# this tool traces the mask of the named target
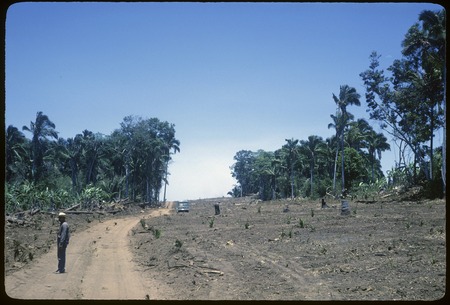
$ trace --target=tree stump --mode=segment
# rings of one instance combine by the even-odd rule
[[[348,202],[348,201],[343,200],[341,203],[341,215],[350,215],[350,208]]]
[[[220,208],[219,203],[215,203],[214,205],[215,211],[215,215],[219,215],[220,213]]]

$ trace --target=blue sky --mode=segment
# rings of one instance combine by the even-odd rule
[[[86,3],[18,3],[8,8],[6,22],[6,100],[5,124],[20,127],[34,121],[37,112],[42,111],[54,122],[61,138],[73,137],[84,130],[108,134],[117,129],[126,115],[137,115],[146,118],[156,117],[175,125],[177,139],[181,142],[181,152],[173,156],[167,192],[168,201],[225,196],[236,182],[231,176],[229,167],[234,163],[233,156],[240,150],[277,150],[290,138],[304,140],[311,134],[329,138],[335,132],[327,127],[336,108],[331,94],[339,94],[339,87],[346,84],[356,88],[361,95],[362,106],[347,109],[358,118],[368,118],[360,73],[368,68],[370,52],[375,51],[382,55],[381,64],[385,69],[396,59],[401,58],[401,42],[410,26],[417,22],[421,10],[441,10],[441,6],[429,3],[352,3]],[[389,170],[394,163],[395,154],[393,150],[382,155],[383,170]],[[379,132],[378,122],[371,122]],[[443,135],[437,135],[439,146]]]

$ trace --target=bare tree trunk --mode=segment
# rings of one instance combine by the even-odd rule
[[[444,121],[443,136],[442,155],[442,172],[443,190],[443,194],[444,200],[446,197],[446,106],[445,93],[444,96]],[[445,85],[445,80],[444,83]]]
[[[312,196],[313,192],[313,177],[314,163],[315,165],[314,158],[311,164],[310,173],[310,196]]]
[[[342,195],[344,194],[345,190],[345,181],[344,164],[344,131],[342,131],[341,140],[341,145],[342,155],[341,164],[342,182]]]
[[[444,200],[446,196],[446,65],[444,65],[443,70],[443,76],[444,92],[443,96],[444,98],[443,102],[444,114],[444,122],[443,135],[442,156],[442,174],[443,186],[443,190]]]
[[[164,196],[163,201],[165,204],[166,200],[166,192],[167,180],[168,172],[167,174],[168,170],[168,162],[166,162],[165,171],[164,189]]]
[[[129,186],[129,168],[127,163],[125,166],[125,171],[126,179],[125,177],[126,182],[125,189],[125,197],[128,198]]]
[[[149,179],[150,178],[146,177],[146,194],[145,198],[146,202],[151,202],[151,199],[149,187]]]
[[[372,183],[376,182],[374,180],[374,164],[375,158],[374,154],[371,154],[371,181]]]
[[[334,168],[333,185],[333,195],[336,196],[336,179],[337,169],[337,165],[339,149],[339,144],[336,149],[336,153],[335,157]]]
[[[78,192],[78,189],[77,184],[78,186],[77,179],[77,173],[75,161],[72,158],[70,161],[71,170],[72,188],[74,192]]]
[[[433,147],[434,129],[434,107],[431,107],[430,127],[431,131],[430,146],[430,181],[433,180]]]
[[[291,199],[294,199],[294,181],[293,170],[293,166],[291,163]]]
[[[86,185],[90,184],[92,176],[92,174],[95,162],[95,158],[93,158],[89,164],[86,178]]]

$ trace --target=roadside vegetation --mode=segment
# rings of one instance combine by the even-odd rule
[[[22,131],[11,125],[6,128],[6,156],[5,209],[7,213],[33,209],[49,209],[54,210],[79,203],[83,209],[90,209],[102,202],[119,201],[125,199],[130,201],[143,202],[149,205],[157,205],[160,201],[160,194],[167,181],[169,163],[172,154],[180,151],[180,142],[175,137],[174,125],[156,118],[146,119],[134,116],[125,117],[119,128],[109,135],[101,134],[86,130],[72,138],[65,139],[58,136],[55,124],[43,112],[38,112],[35,121],[30,122],[30,126],[23,126]],[[32,139],[25,137],[24,132],[28,132]]]
[[[232,175],[238,182],[228,194],[234,197],[243,197],[256,194],[260,200],[272,200],[280,198],[322,198],[328,195],[334,198],[343,198],[348,197],[369,200],[383,195],[386,190],[393,189],[403,192],[412,187],[421,186],[420,196],[431,198],[442,198],[445,194],[446,159],[445,66],[445,12],[423,11],[419,16],[418,22],[411,26],[401,43],[403,58],[394,60],[385,73],[379,66],[379,60],[381,56],[374,52],[369,56],[369,68],[359,74],[366,88],[365,99],[370,120],[378,123],[384,132],[377,132],[367,120],[355,117],[349,111],[350,106],[360,106],[362,98],[355,88],[345,85],[340,86],[339,92],[331,95],[330,102],[336,103],[336,112],[330,115],[331,119],[328,128],[334,129],[335,133],[332,137],[324,139],[317,135],[311,135],[306,140],[288,139],[282,147],[274,151],[259,151],[242,150],[237,152],[234,157],[235,162],[231,167]],[[380,162],[382,153],[393,148],[399,155],[396,163],[384,176]],[[443,145],[436,148],[434,136],[437,131],[443,131]],[[392,148],[388,142],[387,134],[394,142],[396,147]]]

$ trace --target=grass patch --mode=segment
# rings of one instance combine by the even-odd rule
[[[143,219],[140,219],[140,223],[143,229],[145,229],[146,222],[145,219],[141,218]]]
[[[161,235],[161,230],[157,229],[154,229],[153,232],[154,237],[157,239],[159,239]]]

